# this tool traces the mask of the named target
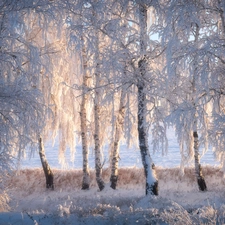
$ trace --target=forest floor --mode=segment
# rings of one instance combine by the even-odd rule
[[[159,182],[159,196],[145,196],[144,178],[142,169],[136,168],[120,168],[119,173],[118,190],[112,190],[107,183],[103,191],[99,192],[95,180],[94,171],[91,172],[92,181],[90,190],[86,191],[81,191],[82,174],[82,170],[53,170],[55,182],[55,191],[45,190],[45,178],[42,169],[24,169],[16,172],[6,180],[6,194],[2,194],[0,211],[0,225],[30,225],[28,224],[43,225],[51,224],[58,225],[64,224],[71,225],[91,225],[114,224],[123,225],[142,224],[225,224],[225,181],[222,173],[218,167],[205,166],[203,172],[208,189],[207,193],[198,191],[197,183],[194,176],[194,168],[189,168],[185,169],[185,175],[181,177],[179,168],[156,168],[156,172]],[[103,177],[105,181],[109,181],[109,170],[105,169],[103,173]],[[4,205],[4,198],[7,204]]]

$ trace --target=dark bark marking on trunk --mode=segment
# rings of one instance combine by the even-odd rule
[[[96,177],[96,180],[100,191],[102,191],[105,187],[104,181],[100,178],[102,177],[97,176],[99,177]]]
[[[205,180],[202,174],[202,169],[200,163],[199,165],[199,177],[198,175],[197,180],[198,186],[200,191],[207,191],[207,188]]]
[[[89,183],[82,182],[82,186],[81,190],[89,190]]]
[[[117,185],[118,177],[117,175],[111,175],[110,180],[111,184],[110,187],[115,190]]]
[[[206,183],[203,177],[199,177],[197,181],[198,182],[199,190],[202,191],[207,191],[207,188]]]
[[[158,181],[155,181],[157,182],[153,182],[155,183],[149,186],[149,185],[146,181],[146,195],[148,195],[149,194],[158,196]]]
[[[194,133],[193,131],[193,136],[194,138],[198,138],[198,135],[196,131]]]

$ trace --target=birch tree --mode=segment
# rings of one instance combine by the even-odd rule
[[[86,43],[83,43],[82,54],[83,73],[83,77],[82,96],[81,105],[80,109],[81,129],[82,147],[83,151],[82,156],[83,154],[83,173],[82,190],[84,190],[89,189],[90,183],[90,175],[88,161],[88,144],[87,137],[88,139],[87,128],[87,104],[88,96],[87,98],[88,84],[88,80],[89,78],[87,72],[87,59],[85,47],[84,44]]]
[[[132,84],[131,79],[128,79],[129,76],[133,76],[130,70],[131,69],[129,63],[132,54],[129,48],[134,42],[134,40],[129,40],[129,36],[134,32],[130,26],[126,17],[129,16],[129,7],[124,7],[125,3],[124,2],[112,1],[109,10],[109,16],[105,20],[102,32],[107,38],[108,44],[104,50],[104,59],[103,66],[102,70],[109,75],[106,75],[109,81],[109,85],[107,87],[108,90],[106,96],[108,100],[110,107],[112,117],[109,132],[110,130],[111,136],[109,136],[110,142],[110,150],[111,174],[110,176],[111,188],[116,189],[117,185],[118,177],[119,159],[120,143],[123,138],[123,141],[126,134],[129,143],[132,138],[131,137],[133,134],[131,126],[126,130],[129,132],[125,132],[125,118],[126,108],[129,108],[127,101],[127,97],[129,90],[129,88]],[[129,120],[129,124],[133,123],[127,118]]]
[[[56,21],[54,16],[56,16],[59,20],[61,16],[55,8],[51,4],[50,11],[51,12],[45,11],[46,4],[42,4],[38,6],[40,7],[38,12],[34,12],[28,13],[25,19],[26,25],[24,29],[25,33],[26,39],[33,43],[38,51],[38,55],[40,59],[40,64],[34,59],[36,66],[40,65],[40,69],[37,74],[36,78],[32,80],[32,85],[36,90],[40,90],[42,97],[42,107],[46,106],[45,117],[42,117],[44,125],[41,131],[37,132],[36,137],[37,146],[39,146],[39,153],[46,178],[46,187],[54,189],[53,180],[53,174],[47,161],[44,149],[44,142],[49,139],[53,141],[53,143],[57,136],[59,139],[59,161],[64,167],[66,163],[64,153],[67,147],[70,147],[71,151],[71,159],[74,159],[75,143],[75,137],[74,132],[77,125],[77,114],[75,96],[75,91],[71,88],[72,84],[71,82],[77,74],[76,72],[77,65],[72,64],[72,60],[76,55],[71,57],[70,51],[67,47],[65,30],[65,26],[60,21]],[[31,63],[26,63],[29,69]],[[63,28],[63,31],[58,31]]]
[[[36,66],[40,68],[35,78],[32,78],[31,83],[32,87],[40,91],[42,98],[42,108],[46,107],[45,113],[45,117],[38,118],[46,123],[48,118],[48,112],[50,109],[48,106],[48,101],[43,96],[47,93],[43,93],[42,85],[40,85],[43,77],[47,77],[44,71],[45,63],[49,61],[50,55],[54,53],[55,49],[51,48],[51,46],[47,45],[41,47],[43,39],[40,37],[42,33],[40,26],[41,20],[41,15],[37,14],[33,12],[31,13],[27,12],[24,16],[24,38],[28,43],[32,43],[37,50],[36,57],[35,55],[31,56],[30,60],[33,61],[37,60],[37,56],[39,59],[39,61],[36,61]],[[47,161],[44,148],[42,137],[40,137],[40,133],[44,133],[44,125],[42,129],[36,133],[36,137],[34,137],[33,142],[36,142],[36,144],[45,176],[46,180],[46,188],[54,190],[53,178],[53,174]],[[23,64],[28,68],[32,68],[32,65],[29,60]],[[28,51],[32,52],[31,50]]]
[[[44,49],[37,44],[37,40],[35,36],[40,33],[40,27],[34,26],[38,19],[37,13],[35,16],[36,3],[34,1],[31,5],[27,2],[22,2],[6,1],[1,6],[1,50],[2,56],[1,65],[2,71],[1,75],[2,105],[4,105],[3,110],[1,113],[4,124],[5,130],[0,143],[4,143],[1,149],[7,152],[7,156],[13,155],[18,157],[18,162],[24,155],[27,148],[35,149],[38,145],[38,134],[42,132],[47,118],[48,108],[46,101],[39,85],[40,83],[40,75],[46,63],[42,60],[46,55],[50,54],[49,48]],[[46,2],[39,3],[38,7],[42,6],[39,10],[40,14],[46,10]],[[43,144],[39,143],[41,157],[43,160],[44,155]],[[46,174],[46,182],[47,188],[53,188],[53,177],[49,185]],[[3,55],[7,56],[6,60],[4,59]],[[30,12],[31,7],[34,11]],[[10,149],[5,148],[9,145]],[[11,60],[9,57],[11,54]]]
[[[147,26],[149,27],[149,22],[147,18],[147,10],[151,4],[149,2],[134,2],[125,2],[121,3],[123,10],[122,12],[127,11],[125,20],[127,24],[122,22],[121,26],[125,31],[128,26],[130,31],[126,32],[126,37],[124,40],[122,35],[118,37],[117,43],[122,47],[124,54],[118,57],[121,57],[119,61],[123,61],[127,67],[126,69],[127,73],[122,72],[121,80],[122,88],[125,88],[126,92],[128,89],[131,94],[127,94],[127,108],[124,123],[124,135],[128,142],[129,142],[131,135],[135,141],[136,140],[133,129],[136,128],[136,137],[138,137],[139,143],[146,179],[146,194],[158,194],[157,185],[157,181],[155,177],[154,168],[150,155],[149,146],[149,135],[152,131],[152,138],[154,151],[155,149],[162,145],[162,153],[164,148],[164,143],[166,143],[165,133],[161,136],[161,140],[159,137],[164,131],[162,118],[158,105],[159,96],[156,91],[161,89],[160,80],[162,81],[160,73],[155,63],[160,55],[160,49],[157,43],[153,41],[150,41],[150,38]],[[137,118],[131,128],[128,121],[130,110],[132,114],[132,118]],[[136,109],[130,101],[131,99],[136,102]],[[149,127],[153,128],[150,133]],[[120,13],[120,15],[122,21],[122,13]],[[120,49],[116,54],[120,54]],[[126,85],[131,88],[126,89]],[[133,115],[136,113],[137,117]]]
[[[170,1],[165,21],[167,21],[167,25],[163,32],[168,34],[167,38],[168,42],[167,47],[167,69],[168,77],[171,81],[169,99],[171,108],[170,121],[175,127],[180,147],[182,157],[181,168],[183,169],[184,165],[194,159],[195,163],[195,172],[199,190],[206,191],[207,189],[200,165],[199,150],[200,144],[204,145],[206,152],[208,147],[208,138],[209,120],[207,112],[208,98],[207,94],[205,92],[208,86],[209,73],[205,72],[203,63],[204,59],[204,52],[201,48],[204,41],[205,28],[203,23],[204,14],[198,1],[190,1],[187,5],[186,1],[177,4],[176,1]],[[174,88],[171,84],[175,84]]]
[[[139,16],[140,38],[140,60],[138,61],[139,75],[137,78],[138,100],[138,128],[139,146],[141,154],[142,162],[146,179],[146,195],[152,194],[153,195],[158,195],[158,182],[153,171],[154,169],[152,161],[149,150],[148,141],[147,123],[146,118],[147,109],[146,86],[145,82],[147,69],[147,54],[146,56],[147,48],[147,5],[141,2],[138,4],[139,8]]]
[[[94,72],[95,85],[94,98],[94,120],[95,124],[94,133],[94,144],[95,158],[95,162],[96,180],[100,191],[104,189],[105,185],[103,180],[102,177],[102,166],[101,157],[100,130],[100,121],[101,111],[100,113],[101,108],[100,104],[101,92],[98,88],[101,84],[100,64],[99,39],[99,30],[97,29],[95,31],[95,45],[96,49],[94,55],[94,65],[95,63]],[[96,9],[97,5],[92,5],[93,9],[93,16],[95,28],[97,28],[97,15]]]
[[[224,18],[225,7],[223,1],[217,0],[210,0],[212,1],[203,2],[202,7],[205,13],[205,25],[207,28],[207,32],[205,40],[203,47],[201,47],[205,49],[205,66],[209,74],[209,80],[210,80],[208,89],[206,89],[207,93],[211,100],[212,105],[210,110],[211,118],[211,124],[209,132],[209,137],[210,143],[212,147],[216,157],[221,163],[223,172],[225,171],[224,154],[224,63],[225,65],[224,56],[224,48],[225,26],[225,16]]]
[[[119,144],[122,134],[124,123],[125,109],[126,99],[126,95],[124,87],[121,91],[120,101],[119,106],[118,114],[116,119],[115,136],[113,144],[113,149],[111,159],[112,157],[111,174],[110,180],[111,184],[110,187],[114,189],[116,189],[118,178],[118,169],[119,151]]]
[[[5,152],[9,156],[18,156],[19,160],[23,155],[25,149],[29,146],[34,146],[37,140],[37,132],[40,132],[43,128],[46,109],[42,102],[43,99],[40,91],[33,87],[33,81],[37,79],[37,75],[41,69],[41,61],[39,55],[39,50],[32,43],[25,39],[23,32],[23,27],[25,26],[24,13],[26,16],[29,6],[27,5],[23,6],[16,4],[12,1],[2,2],[0,6],[0,36],[1,48],[0,52],[1,56],[1,75],[0,79],[1,89],[1,122],[2,126],[1,145],[1,151]]]
[[[96,180],[101,191],[104,187],[104,182],[102,179],[102,147],[104,143],[104,136],[108,136],[107,132],[103,132],[103,128],[101,124],[105,122],[105,128],[108,129],[107,116],[109,113],[108,109],[103,111],[104,106],[107,102],[107,100],[103,103],[106,94],[104,87],[108,86],[105,83],[108,71],[107,72],[103,69],[104,53],[104,49],[107,44],[107,40],[104,39],[104,35],[101,30],[103,26],[106,14],[104,14],[107,4],[97,1],[89,1],[86,5],[81,1],[67,6],[71,14],[71,39],[77,47],[82,46],[85,48],[85,53],[82,57],[83,68],[85,66],[86,79],[84,76],[83,82],[89,77],[90,85],[87,90],[85,83],[81,89],[86,88],[86,94],[82,95],[81,106],[82,111],[84,108],[84,98],[88,91],[90,95],[88,113],[90,115],[90,120],[89,127],[92,128],[89,133],[93,133],[93,139],[89,137],[88,143],[89,145],[94,144],[95,160]],[[84,168],[87,161],[87,152],[85,149],[83,158],[84,160]],[[82,121],[82,126],[84,125],[84,121]],[[80,21],[76,19],[80,17]],[[84,135],[83,131],[80,132]],[[82,145],[84,147],[84,141]]]
[[[196,93],[196,80],[198,76],[197,72],[198,72],[197,64],[198,60],[198,56],[194,58],[193,67],[194,67],[193,70],[192,88],[193,88],[192,92],[193,96],[191,100],[193,105],[194,110],[195,110],[194,114],[193,123],[193,129],[194,147],[194,153],[195,167],[195,171],[199,188],[199,190],[204,191],[208,190],[207,189],[206,184],[204,178],[202,174],[202,171],[200,163],[199,154],[199,148],[198,129],[197,112],[197,108],[195,99]],[[195,38],[194,43],[196,44],[199,40],[199,33],[200,29],[197,23],[196,25],[195,34]]]

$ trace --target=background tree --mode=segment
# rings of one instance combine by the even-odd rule
[[[88,4],[84,4],[83,1],[79,1],[75,4],[68,1],[66,6],[69,11],[71,16],[69,24],[71,42],[82,52],[81,48],[85,48],[86,74],[86,79],[88,76],[90,84],[88,90],[86,88],[86,96],[88,91],[90,96],[87,110],[88,111],[89,125],[88,132],[93,134],[93,138],[89,138],[87,145],[94,146],[96,167],[96,179],[101,191],[104,187],[104,183],[101,177],[103,164],[102,161],[102,147],[104,143],[104,137],[108,135],[108,133],[103,131],[103,129],[108,129],[107,117],[110,112],[104,108],[108,101],[105,95],[105,88],[108,82],[106,78],[108,76],[107,72],[103,69],[104,53],[105,46],[107,45],[107,41],[101,31],[104,21],[106,15],[102,13],[106,10],[107,3],[106,5],[99,1],[89,1]],[[82,87],[74,79],[74,84],[78,90]],[[84,151],[84,161],[87,159],[87,151]],[[81,107],[84,107],[82,99],[81,103]],[[104,120],[105,127],[103,128],[102,124]],[[80,17],[80,21],[76,19]],[[84,162],[84,168],[86,163]],[[82,144],[84,149],[85,146]]]
[[[33,103],[40,101],[38,107],[34,108],[30,118],[35,123],[35,113],[37,114],[39,109],[44,113],[38,115],[39,124],[37,123],[33,126],[31,131],[26,127],[27,136],[33,135],[30,140],[36,146],[39,144],[41,159],[45,161],[44,147],[42,142],[39,138],[40,133],[45,142],[48,138],[54,140],[58,134],[60,144],[59,153],[59,158],[62,164],[65,164],[64,152],[69,145],[74,154],[75,146],[75,141],[74,128],[77,121],[73,118],[76,118],[75,97],[75,91],[67,86],[72,86],[71,82],[76,74],[76,70],[74,69],[77,65],[72,64],[72,60],[76,55],[72,57],[67,47],[65,29],[59,32],[63,25],[60,21],[61,14],[56,10],[56,3],[43,1],[38,3],[36,7],[35,3],[31,5],[27,4],[19,12],[17,9],[22,5],[15,5],[17,13],[22,22],[17,24],[13,28],[17,34],[16,39],[19,43],[20,53],[19,58],[21,66],[17,68],[24,72],[23,76],[25,75],[29,78],[27,83],[35,93],[39,93],[39,95],[34,96]],[[49,166],[44,162],[43,167],[44,170],[49,170]],[[54,185],[46,183],[48,188]],[[46,176],[46,181],[50,180]],[[29,11],[31,6],[33,10]],[[56,16],[59,20],[55,20]],[[72,158],[75,156],[72,153]],[[26,149],[24,145],[23,150]]]
[[[205,87],[205,91],[209,97],[211,104],[208,110],[211,117],[210,119],[209,142],[212,147],[216,157],[220,162],[222,166],[222,170],[225,171],[224,156],[224,63],[225,65],[224,56],[224,48],[225,26],[225,19],[224,15],[225,9],[223,1],[217,0],[213,0],[205,2],[203,1],[201,6],[203,11],[204,11],[205,25],[207,28],[207,32],[204,36],[204,44],[201,49],[204,51],[204,66],[209,75],[209,84]]]
[[[205,19],[205,13],[202,9],[201,3],[198,1],[181,2],[177,5],[174,1],[169,1],[166,17],[167,24],[164,30],[164,35],[162,38],[163,41],[168,40],[167,47],[167,70],[169,81],[169,97],[171,113],[168,120],[174,125],[180,146],[181,153],[182,157],[181,168],[187,163],[194,159],[195,161],[195,171],[198,184],[200,190],[203,191],[207,190],[203,175],[202,174],[199,156],[199,149],[200,145],[204,145],[205,149],[203,152],[207,151],[208,143],[209,118],[207,109],[210,99],[208,93],[205,91],[209,88],[210,74],[205,67],[204,61],[206,53],[203,46],[207,35],[207,27],[204,23]]]
[[[12,1],[4,1],[0,6],[0,36],[1,48],[0,50],[1,58],[0,62],[1,66],[0,82],[1,88],[1,120],[1,130],[2,134],[0,143],[2,152],[9,156],[12,155],[20,159],[28,145],[32,147],[37,141],[37,133],[43,129],[46,109],[42,102],[43,99],[40,90],[33,87],[33,81],[37,79],[37,74],[39,74],[41,69],[41,61],[38,50],[32,43],[25,39],[23,29],[25,25],[24,14],[26,15],[29,6],[20,7]]]
[[[88,139],[87,122],[87,102],[88,98],[87,94],[88,90],[88,81],[89,77],[87,73],[87,58],[86,53],[85,46],[83,46],[82,50],[82,54],[83,74],[83,79],[82,96],[80,112],[81,124],[81,136],[82,140],[83,158],[83,173],[82,190],[84,190],[89,189],[90,183],[90,175],[88,161],[88,144],[87,137]],[[82,44],[85,45],[85,43]]]

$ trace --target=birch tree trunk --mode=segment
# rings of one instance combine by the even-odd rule
[[[197,131],[195,131],[193,132],[194,142],[194,150],[195,166],[195,172],[197,180],[198,186],[200,191],[207,191],[207,188],[205,180],[202,173],[202,170],[199,157],[199,144],[198,135]]]
[[[158,195],[158,182],[155,176],[154,170],[154,166],[153,166],[151,157],[150,156],[148,144],[148,134],[146,131],[146,96],[144,88],[144,83],[140,81],[138,85],[138,126],[139,146],[141,154],[142,162],[144,168],[144,172],[146,180],[146,195]],[[142,63],[140,62],[139,61],[140,68]]]
[[[51,170],[46,158],[45,151],[42,139],[43,138],[39,137],[39,154],[41,161],[44,172],[46,179],[46,187],[47,189],[51,189],[54,190],[54,182],[53,184],[54,178],[53,174],[52,170]]]
[[[196,95],[196,88],[197,70],[197,63],[196,65],[197,60],[195,57],[194,61],[194,65],[193,84],[193,91],[192,96],[193,94],[192,100],[195,111],[194,119],[193,124],[193,128],[194,128],[193,132],[194,142],[194,152],[195,168],[195,172],[199,189],[201,191],[206,191],[207,189],[206,183],[203,176],[201,167],[200,163],[199,152],[199,141],[197,129],[197,107],[195,103],[194,99]],[[195,43],[197,43],[199,36],[199,27],[196,23]]]
[[[100,190],[100,191],[104,189],[105,185],[103,180],[102,177],[102,168],[101,157],[100,140],[100,108],[99,101],[100,95],[99,97],[99,93],[96,89],[95,95],[94,106],[94,110],[95,128],[94,139],[94,143],[95,149],[94,147],[95,153],[95,161],[96,179],[97,183]],[[98,79],[97,80],[98,82]]]
[[[83,78],[82,95],[82,99],[80,112],[81,128],[81,135],[82,145],[83,165],[83,173],[82,190],[86,190],[89,189],[90,183],[90,176],[88,160],[88,151],[87,132],[87,115],[86,111],[87,103],[87,92],[88,84],[87,65],[87,58],[85,48],[84,46],[82,50],[83,70]]]
[[[100,103],[101,95],[99,87],[101,83],[100,70],[99,59],[100,61],[99,54],[99,32],[97,29],[95,39],[96,37],[96,42],[95,58],[94,62],[96,63],[95,74],[95,88],[94,107],[94,118],[95,122],[94,139],[95,160],[96,180],[100,191],[104,189],[105,185],[103,180],[102,177],[102,168],[101,157],[100,138]]]
[[[144,77],[145,79],[147,64],[146,58],[147,42],[147,7],[143,4],[139,2],[139,15],[140,37],[140,42],[141,58],[138,63],[139,70],[140,74],[139,74],[137,87],[138,89],[138,127],[139,145],[145,177],[146,179],[146,195],[158,195],[158,182],[155,176],[154,169],[150,155],[148,144],[148,138],[147,127],[146,114],[147,108],[145,86]]]
[[[110,186],[112,189],[116,189],[117,185],[118,177],[118,170],[119,152],[119,144],[121,137],[124,122],[125,104],[125,100],[126,94],[124,88],[123,88],[121,92],[120,102],[119,107],[119,109],[116,121],[115,139],[114,139],[112,156],[111,175],[110,180],[111,184]]]

